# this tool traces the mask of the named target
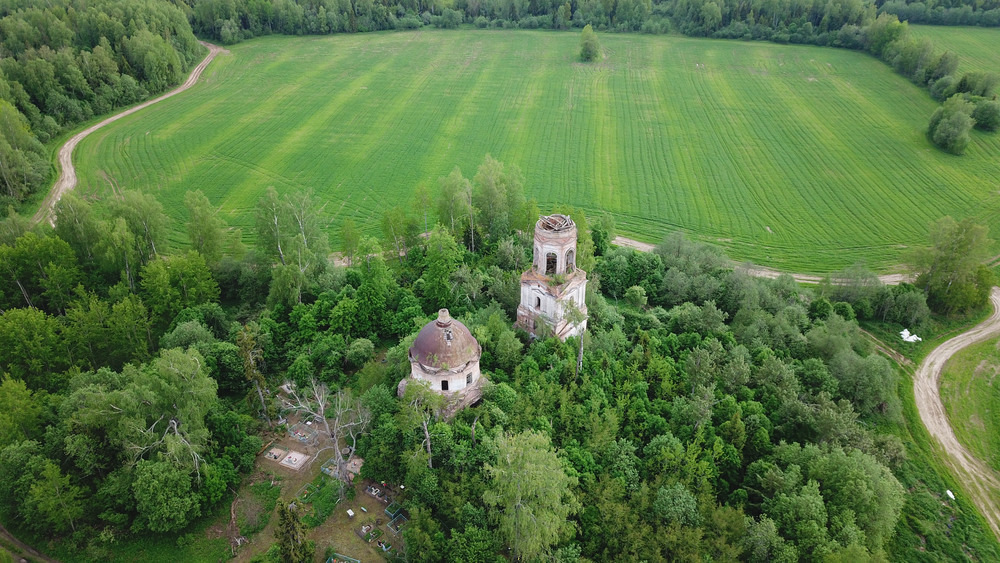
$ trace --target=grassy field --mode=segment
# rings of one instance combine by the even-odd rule
[[[993,339],[967,348],[957,354],[946,364],[941,377],[941,397],[957,439],[977,457],[985,461],[995,469],[1000,470],[1000,381],[995,380],[1000,371],[1000,340]]]
[[[906,247],[925,242],[928,224],[941,216],[975,217],[1000,233],[1000,137],[976,133],[965,157],[953,157],[931,147],[923,132],[936,104],[922,91],[870,56],[831,48],[635,35],[602,35],[605,60],[592,66],[577,63],[578,33],[461,30],[301,38],[271,37],[240,44],[214,62],[194,89],[101,130],[80,144],[76,156],[83,193],[99,197],[121,187],[155,192],[173,217],[184,220],[183,193],[201,188],[229,222],[249,236],[255,202],[269,185],[281,190],[312,188],[325,202],[334,239],[339,222],[349,216],[373,234],[386,207],[409,203],[417,185],[438,189],[437,180],[457,165],[470,178],[487,153],[523,169],[528,196],[537,199],[543,212],[558,204],[614,214],[620,232],[653,243],[677,228],[724,247],[732,257],[792,271],[827,272],[859,261],[886,271],[902,261]]]
[[[951,50],[959,56],[959,73],[971,71],[990,72],[1000,72],[1000,29],[995,28],[933,26],[910,25],[910,29],[913,36],[919,38],[926,38],[932,41],[938,51]]]

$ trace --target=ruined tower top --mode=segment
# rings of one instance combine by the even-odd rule
[[[555,214],[546,216],[541,216],[536,224],[534,236],[534,252],[533,269],[539,274],[546,276],[560,275],[571,273],[576,269],[575,257],[577,238],[577,227],[569,216],[561,214]]]

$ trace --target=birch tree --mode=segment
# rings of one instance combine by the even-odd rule
[[[532,429],[515,435],[505,434],[495,441],[496,461],[485,465],[488,478],[487,489],[483,494],[483,500],[490,509],[492,518],[498,525],[500,533],[517,559],[532,560],[543,557],[559,537],[561,528],[567,525],[567,517],[578,509],[578,504],[570,488],[576,484],[576,478],[566,475],[562,462],[553,450],[548,436]]]

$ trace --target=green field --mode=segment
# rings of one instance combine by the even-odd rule
[[[941,398],[957,438],[972,454],[988,463],[995,469],[1000,470],[1000,380],[995,379],[1000,372],[1000,340],[993,339],[967,348],[952,357],[945,366],[941,378]]]
[[[931,26],[927,25],[910,25],[910,29],[913,36],[919,38],[927,38],[932,42],[938,52],[948,50],[955,52],[959,57],[959,73],[972,71],[1000,73],[1000,28],[964,27]]]
[[[470,178],[487,153],[523,169],[528,196],[537,199],[543,212],[557,205],[575,205],[590,213],[613,212],[620,232],[653,243],[677,228],[724,247],[731,256],[791,271],[826,272],[860,261],[885,270],[902,262],[906,247],[925,242],[928,224],[943,215],[973,216],[1000,232],[1000,137],[976,133],[965,157],[955,157],[933,149],[923,132],[936,105],[927,94],[870,56],[838,49],[640,35],[601,35],[606,59],[595,65],[578,64],[579,33],[463,30],[368,34],[303,38],[271,37],[240,44],[214,62],[194,89],[98,131],[76,149],[82,191],[103,197],[116,187],[154,191],[172,216],[184,219],[183,192],[201,188],[231,224],[250,232],[255,202],[269,185],[281,190],[312,188],[325,201],[333,238],[339,221],[350,216],[374,234],[383,210],[407,202],[421,183],[437,190],[437,180],[457,165]]]

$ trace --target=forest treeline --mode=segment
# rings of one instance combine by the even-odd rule
[[[902,424],[897,373],[858,328],[856,317],[922,327],[928,318],[927,295],[958,310],[982,306],[978,259],[989,245],[984,228],[945,219],[934,227],[918,285],[884,286],[868,272],[852,268],[812,294],[801,290],[789,276],[765,281],[735,270],[717,249],[672,234],[650,254],[612,247],[614,221],[567,208],[579,231],[577,264],[588,271],[588,333],[581,340],[534,339],[513,328],[521,272],[530,265],[536,203],[526,199],[518,168],[488,158],[470,179],[457,169],[441,179],[436,197],[422,190],[411,203],[387,210],[379,238],[361,234],[349,220],[339,224],[346,268],[330,259],[324,212],[308,192],[280,194],[270,189],[258,203],[253,246],[243,249],[203,194],[189,192],[185,226],[172,225],[153,196],[127,191],[106,202],[89,203],[67,194],[56,207],[56,227],[34,226],[16,215],[0,221],[0,491],[0,516],[8,527],[91,559],[110,559],[118,542],[144,533],[179,535],[237,486],[262,443],[259,437],[283,411],[277,388],[288,380],[327,398],[331,392],[358,413],[357,453],[364,458],[363,477],[406,485],[405,504],[412,518],[403,532],[408,561],[498,561],[503,555],[564,561],[728,559],[775,561],[904,557],[920,545],[943,558],[969,553],[984,561],[1000,557],[975,517],[942,504],[941,492],[913,467],[902,440],[884,430]],[[443,306],[464,322],[480,342],[486,385],[483,403],[442,419],[437,399],[412,384],[403,400],[396,398],[397,383],[409,374],[408,350],[417,332]],[[164,233],[182,227],[190,243],[186,249],[169,248]]]
[[[160,0],[90,1],[62,0],[40,3],[27,0],[4,0],[0,5],[0,217],[50,180],[49,156],[43,145],[63,131],[94,116],[108,113],[115,108],[130,105],[181,81],[185,72],[200,58],[204,50],[193,35],[185,12],[173,4]]]
[[[1000,3],[995,0],[977,1],[962,0],[937,2],[933,0],[926,2],[906,0],[891,0],[880,5],[879,11],[897,15],[902,20],[917,24],[924,24],[954,26],[958,25],[967,26],[986,26],[991,27],[1000,26]]]

